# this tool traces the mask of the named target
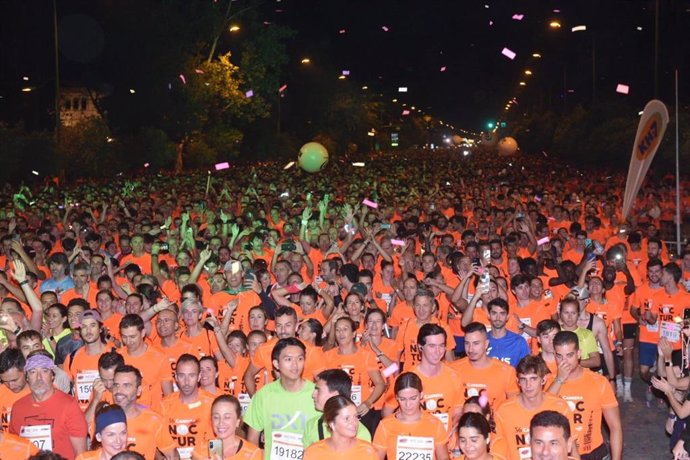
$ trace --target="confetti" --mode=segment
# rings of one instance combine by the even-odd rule
[[[182,74],[180,74],[179,77],[182,82],[182,83],[186,85],[186,79],[184,75]]]
[[[571,32],[586,31],[587,29],[586,25],[579,25],[571,28]]]
[[[295,163],[296,162],[292,161],[290,162],[282,169],[287,170],[289,169],[295,165]]]
[[[616,92],[627,95],[629,92],[629,86],[624,84],[620,84],[620,83],[617,85]]]
[[[285,84],[281,86],[278,91],[281,93],[285,91],[289,85]]]
[[[215,164],[215,170],[218,171],[226,169],[229,169],[230,166],[228,162],[223,162]]]
[[[200,69],[195,69],[195,73],[200,74],[204,74],[204,71]]]
[[[339,34],[344,34],[346,33],[346,29],[340,29],[339,32]]]
[[[245,95],[248,99],[249,98],[253,97],[254,94],[252,90],[250,90],[245,93]]]
[[[378,204],[366,198],[361,203],[373,209],[377,209],[378,208]]]
[[[504,47],[501,53],[505,56],[512,60],[516,57],[516,53],[509,49]]]
[[[39,175],[38,171],[34,170],[30,171],[33,172],[31,173],[37,176]]]
[[[399,87],[398,90],[399,93],[404,93],[408,92],[408,88],[406,87]]]
[[[512,17],[513,20],[521,21],[524,17],[524,15],[522,14],[514,14]]]
[[[144,168],[147,168],[151,165],[149,163],[145,163],[144,166]]]
[[[405,244],[406,243],[402,240],[398,239],[391,239],[391,244],[397,246],[404,246]]]
[[[350,75],[350,71],[348,70],[343,70],[342,73],[342,75],[346,76]]]
[[[493,26],[493,24],[494,24],[492,20],[489,20],[489,26]]]
[[[363,162],[354,162],[353,161],[352,166],[359,167],[365,167],[365,163]]]
[[[483,394],[479,397],[479,401],[478,401],[481,407],[484,408],[488,405],[488,399],[486,395],[484,394]]]
[[[386,32],[390,31],[388,30],[390,29],[386,26],[382,26],[382,30]]]
[[[440,69],[440,72],[445,72],[446,70],[446,66],[442,66]]]

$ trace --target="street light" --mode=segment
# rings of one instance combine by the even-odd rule
[[[532,71],[528,69],[529,70],[525,70],[524,73],[526,75],[530,76],[532,75]]]
[[[549,27],[553,29],[557,29],[561,28],[561,23],[556,20],[554,20],[549,23]]]
[[[532,55],[532,57],[536,59],[540,59],[542,57],[540,53],[534,52]]]
[[[240,30],[240,27],[237,25],[232,25],[229,27],[229,31],[232,32],[236,32]]]
[[[310,59],[305,57],[301,61],[302,64],[309,64],[311,62]]]

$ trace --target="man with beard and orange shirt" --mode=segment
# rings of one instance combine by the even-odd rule
[[[142,374],[137,368],[127,365],[121,365],[115,369],[112,387],[114,402],[120,406],[127,416],[128,449],[142,453],[146,459],[154,459],[159,449],[169,459],[175,458],[175,449],[177,445],[170,436],[167,425],[163,416],[156,412],[139,404],[137,400],[142,392]]]
[[[465,329],[465,349],[467,356],[450,364],[451,368],[461,376],[465,397],[478,396],[485,392],[491,408],[495,408],[508,398],[515,396],[519,393],[516,376],[515,369],[510,365],[488,356],[487,352],[489,346],[488,333],[483,323],[472,322]]]
[[[175,374],[175,382],[180,391],[167,396],[161,403],[161,414],[167,423],[169,431],[177,445],[177,450],[182,460],[207,454],[207,441],[213,437],[210,423],[213,396],[199,388],[200,370],[200,364],[197,358],[189,354],[184,354],[177,360]]]
[[[215,293],[208,302],[207,306],[213,310],[214,313],[221,321],[224,308],[230,301],[238,300],[237,308],[233,311],[230,328],[242,330],[246,334],[250,333],[249,324],[249,310],[253,307],[261,304],[262,301],[255,289],[261,289],[256,279],[244,279],[242,264],[238,261],[232,260],[225,263],[224,268],[224,273],[227,283],[227,287],[222,291]]]

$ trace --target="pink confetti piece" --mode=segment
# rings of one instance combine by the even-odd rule
[[[509,49],[504,47],[501,53],[505,56],[512,60],[516,57],[516,53]]]
[[[382,30],[386,32],[390,31],[389,30],[389,28],[388,27],[384,25],[383,27],[382,25]]]
[[[204,74],[204,71],[200,69],[195,69],[195,73],[198,74]]]
[[[278,91],[281,93],[285,91],[289,85],[285,84],[281,86]]]
[[[549,243],[550,241],[549,237],[545,237],[537,241],[538,245],[543,245]]]
[[[350,71],[348,70],[343,70],[342,73],[342,75],[346,76],[350,75]]]
[[[395,239],[391,239],[391,244],[397,246],[405,246],[405,242],[403,240]]]
[[[387,378],[398,372],[399,368],[398,364],[394,362],[389,366],[384,369],[383,368],[382,374],[384,378]]]
[[[339,32],[339,34],[344,34],[346,33],[346,29],[340,29]]]
[[[151,165],[149,163],[145,163],[144,166],[144,168],[147,168]]]
[[[524,15],[522,14],[514,14],[512,17],[513,20],[521,21],[524,17]]]
[[[489,20],[489,26],[493,26],[493,24],[494,24],[492,20]]]
[[[440,69],[440,72],[445,72],[446,70],[446,66],[442,66]]]
[[[362,204],[371,208],[376,209],[378,208],[378,204],[366,198],[362,201]]]
[[[403,110],[402,112],[402,116],[406,116],[410,114],[410,111],[408,110]]]
[[[488,397],[484,394],[483,394],[479,397],[479,401],[478,401],[481,407],[487,407],[488,403]]]
[[[250,90],[245,93],[245,95],[248,99],[249,98],[253,97],[254,94],[252,90]]]
[[[182,83],[186,85],[186,79],[184,75],[182,74],[180,74],[179,77],[182,82]]]
[[[215,170],[218,171],[226,169],[229,169],[230,166],[228,162],[223,162],[215,164]]]
[[[617,85],[616,92],[623,94],[628,94],[629,92],[629,86],[624,84],[620,84],[620,83]]]

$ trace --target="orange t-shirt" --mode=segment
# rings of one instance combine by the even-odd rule
[[[193,345],[186,341],[178,338],[174,345],[167,347],[162,346],[160,339],[153,341],[152,342],[156,348],[162,352],[167,357],[166,361],[169,365],[170,375],[174,383],[175,377],[175,369],[177,360],[181,355],[186,353],[194,355],[198,358],[197,349],[193,347]]]
[[[213,438],[212,428],[210,424],[211,418],[211,408],[214,397],[203,390],[199,390],[198,399],[193,403],[183,403],[180,399],[180,394],[176,393],[169,395],[162,400],[160,412],[171,436],[175,442],[181,459],[188,459],[192,457],[192,453],[205,457],[207,454],[206,441]]]
[[[9,433],[3,428],[4,432],[0,434],[0,458],[5,459],[26,459],[39,452],[38,448],[31,442],[19,436]]]
[[[120,266],[123,267],[131,263],[138,265],[143,275],[144,274],[152,274],[151,254],[145,253],[142,255],[137,257],[132,254],[129,254],[123,257],[120,261]]]
[[[663,288],[653,296],[655,304],[659,310],[658,319],[660,337],[666,337],[673,345],[674,350],[681,350],[682,340],[682,323],[674,321],[674,318],[678,317],[683,318],[684,313],[684,309],[690,307],[690,293],[680,288],[674,295],[669,295]]]
[[[423,396],[422,407],[424,411],[432,415],[441,421],[448,436],[452,428],[452,421],[451,419],[454,409],[461,408],[465,400],[462,391],[464,378],[448,365],[442,363],[440,372],[436,376],[430,377],[420,371],[419,366],[410,367],[409,371],[414,373],[419,376],[422,382],[423,392]],[[391,386],[387,395],[385,405],[389,408],[397,408],[398,404],[394,392],[393,386]]]
[[[356,442],[354,446],[346,451],[337,451],[331,448],[328,444],[327,439],[319,441],[309,446],[304,452],[303,460],[321,460],[325,459],[336,460],[351,460],[355,458],[359,460],[379,460],[378,453],[371,443],[355,438]]]
[[[163,451],[167,451],[178,446],[170,435],[164,417],[160,414],[150,409],[144,408],[139,415],[133,418],[127,417],[128,445],[128,449],[140,452],[146,459],[155,458],[156,449]]]
[[[659,307],[655,301],[655,296],[664,290],[660,287],[655,289],[651,288],[647,282],[636,289],[631,301],[632,306],[639,309],[641,315],[648,311],[656,315],[659,315]],[[655,324],[640,325],[639,330],[639,342],[658,344],[659,339],[659,320],[657,316],[657,320]]]
[[[136,357],[130,356],[126,347],[122,347],[119,351],[126,363],[135,367],[142,373],[142,393],[139,399],[139,403],[145,406],[158,408],[163,396],[161,384],[166,381],[171,381],[168,362],[166,355],[161,351],[151,345],[147,345],[147,351],[141,355]]]
[[[328,369],[341,369],[347,372],[352,382],[352,400],[358,405],[370,397],[374,388],[374,384],[368,372],[379,372],[378,362],[376,356],[368,347],[364,348],[360,346],[354,354],[345,355],[340,353],[337,347],[327,351],[324,354],[325,364]]]
[[[184,332],[180,336],[180,340],[189,343],[193,349],[192,354],[198,357],[209,356],[214,356],[216,350],[218,350],[218,345],[216,337],[214,333],[206,329],[202,328],[200,333],[193,337],[189,337]]]
[[[586,454],[599,447],[604,441],[602,434],[602,409],[618,407],[618,402],[610,384],[606,378],[587,369],[582,369],[583,374],[575,379],[569,378],[560,387],[559,396],[565,400],[573,412],[573,423],[575,427],[575,434],[578,438],[578,449],[581,454]]]
[[[486,391],[491,408],[494,409],[504,401],[511,396],[519,393],[519,389],[515,370],[512,366],[496,359],[491,358],[488,366],[483,368],[474,367],[468,358],[466,357],[457,361],[454,361],[449,365],[462,377],[464,397],[479,396],[482,391]]]
[[[98,371],[98,361],[101,354],[91,355],[87,354],[86,348],[82,346],[74,355],[68,365],[67,371],[75,385],[75,395],[82,411],[85,411],[89,404],[91,397],[92,385],[95,379],[100,378]]]
[[[81,294],[76,292],[75,288],[70,288],[62,293],[60,297],[60,304],[68,305],[69,301],[73,299],[80,299],[84,298]],[[99,291],[98,291],[96,283],[92,282],[89,282],[89,287],[86,299],[91,307],[91,308],[95,308],[97,304],[96,301],[96,296]]]
[[[533,416],[539,412],[549,410],[558,412],[566,416],[570,422],[572,433],[576,432],[573,423],[573,413],[565,400],[549,393],[545,393],[543,402],[539,408],[533,409],[527,409],[520,403],[519,396],[514,397],[506,401],[497,408],[494,416],[497,434],[505,440],[508,446],[508,458],[518,460],[531,457],[531,453],[529,432],[530,422]]]
[[[3,432],[7,433],[11,419],[11,413],[13,404],[21,398],[31,393],[30,389],[28,384],[25,384],[24,388],[17,393],[12,392],[5,384],[0,385],[0,426]],[[0,458],[3,458],[1,454]]]
[[[388,325],[391,327],[400,327],[406,320],[415,318],[415,314],[413,308],[403,301],[398,301],[391,314],[388,320]]]
[[[381,420],[375,433],[372,442],[377,449],[382,449],[386,450],[387,459],[397,459],[402,457],[398,453],[398,444],[400,439],[405,437],[414,436],[419,443],[419,452],[424,453],[431,452],[431,457],[421,456],[417,458],[427,458],[431,460],[435,459],[435,446],[448,442],[448,434],[442,422],[435,417],[423,411],[420,418],[417,422],[408,423],[402,422],[394,415],[389,416]]]
[[[250,332],[248,319],[249,315],[249,310],[253,307],[261,304],[261,299],[254,291],[248,290],[240,292],[236,295],[223,291],[218,292],[212,295],[207,304],[207,307],[211,308],[220,321],[222,321],[224,306],[232,300],[237,299],[239,303],[232,315],[230,322],[230,330],[242,330],[246,335]]]
[[[223,458],[226,460],[261,460],[264,458],[263,454],[263,450],[257,446],[244,439],[240,439],[241,447],[237,453],[232,456]]]
[[[100,460],[101,458],[102,453],[103,453],[101,448],[97,449],[83,452],[77,456],[75,460]]]

